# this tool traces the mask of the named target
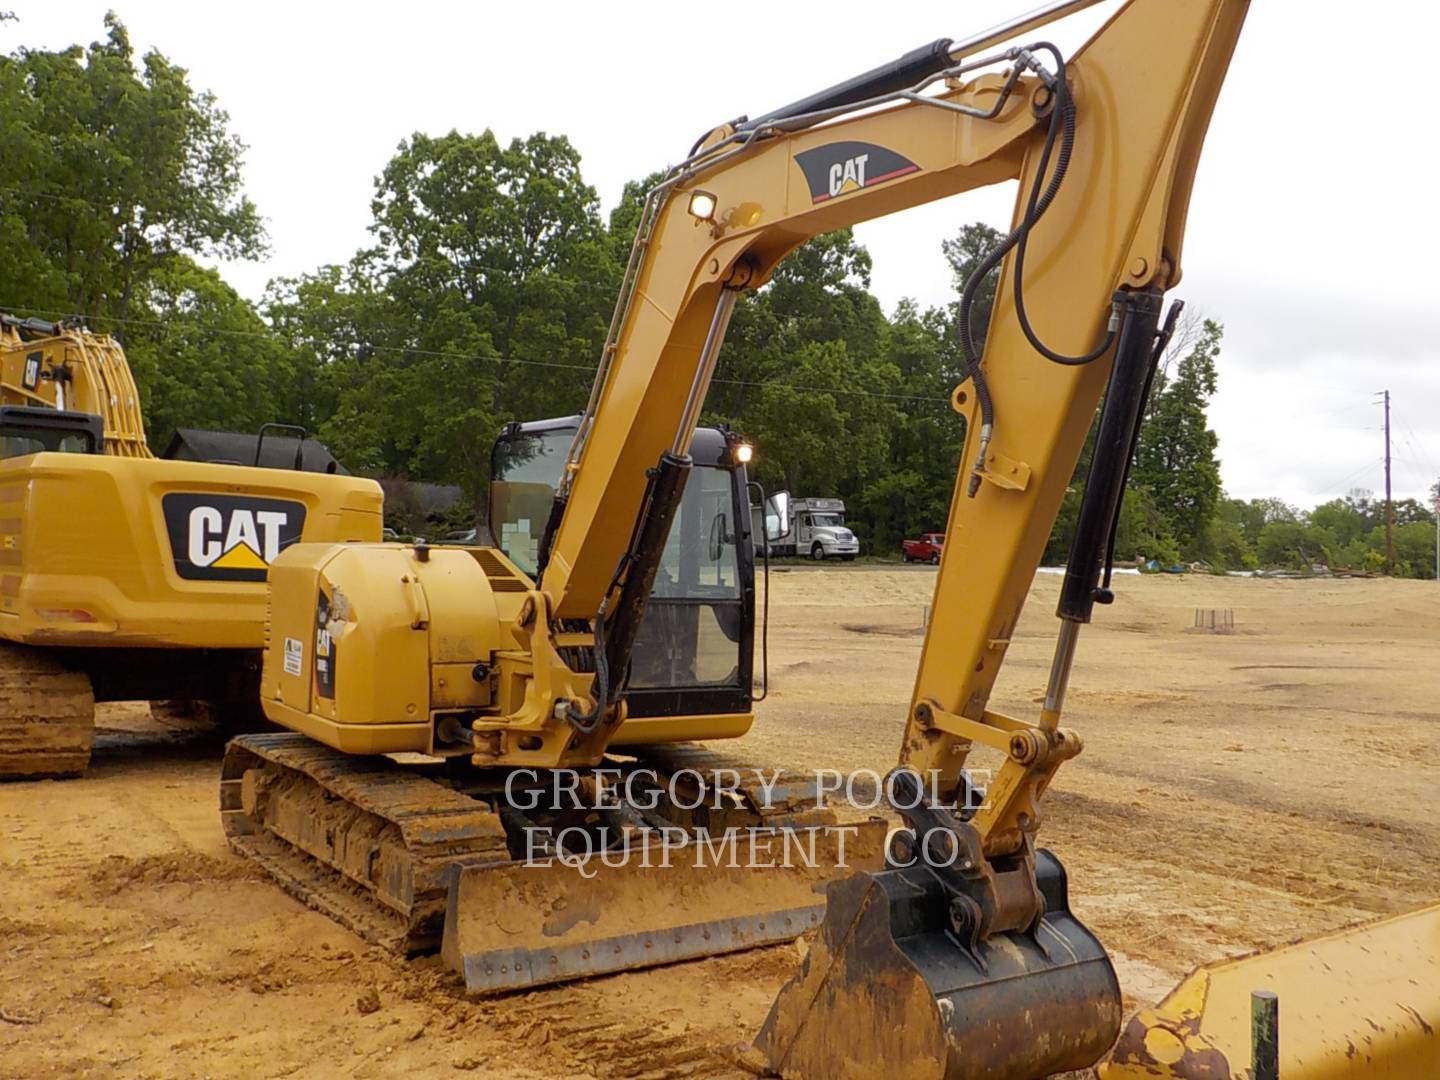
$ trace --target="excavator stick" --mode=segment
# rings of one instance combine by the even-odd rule
[[[894,1074],[896,1063],[908,1063],[900,1074],[909,1080],[979,1080],[984,1077],[1026,1080],[1091,1065],[1112,1045],[1121,1022],[1121,999],[1115,972],[1099,941],[1069,911],[1063,867],[1048,851],[1036,856],[1036,880],[1044,900],[1043,914],[1028,931],[998,934],[974,943],[955,933],[950,898],[937,875],[922,866],[857,875],[831,886],[825,922],[801,969],[782,990],[755,1042],[773,1073],[784,1077],[846,1080]]]
[[[1440,911],[1439,905],[1277,949],[1205,965],[1191,974],[1155,1008],[1143,1009],[1130,1021],[1100,1073],[1102,1080],[1248,1080],[1263,1078],[1267,1047],[1279,1077],[1312,1080],[1361,1080],[1365,1078],[1421,1078],[1440,1074]],[[1278,998],[1278,1039],[1268,1038],[1252,1012],[1252,999],[1257,992]]]

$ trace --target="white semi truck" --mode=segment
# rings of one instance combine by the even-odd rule
[[[776,540],[770,542],[770,553],[774,555],[806,555],[816,560],[835,558],[847,561],[853,560],[859,554],[859,543],[853,532],[845,526],[845,508],[843,500],[828,498],[790,499],[790,531]],[[764,530],[756,530],[757,537],[765,535]]]

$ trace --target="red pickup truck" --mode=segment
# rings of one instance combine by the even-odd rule
[[[921,562],[939,563],[944,541],[944,533],[925,533],[917,540],[906,539],[902,543],[904,561],[908,563]]]

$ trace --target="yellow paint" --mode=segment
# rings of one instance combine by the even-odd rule
[[[210,564],[215,568],[230,569],[243,569],[264,570],[268,564],[247,544],[241,542]]]
[[[1278,994],[1280,1013],[1280,1077],[1298,1080],[1404,1080],[1440,1076],[1440,914],[1440,905],[1272,950],[1207,965],[1190,974],[1159,1006],[1138,1011],[1100,1071],[1101,1080],[1244,1080],[1250,1075],[1252,991],[1269,990]]]
[[[178,577],[161,504],[167,492],[243,494],[296,500],[306,506],[305,539],[375,540],[381,527],[382,494],[375,482],[358,478],[161,459],[47,452],[0,461],[0,487],[18,481],[23,495],[16,511],[22,523],[14,594],[16,618],[0,621],[0,637],[16,642],[62,646],[125,645],[155,647],[260,648],[264,639],[266,582],[187,580]],[[58,625],[36,618],[35,609],[84,609],[95,614],[97,622]],[[75,506],[85,506],[85,527],[77,528]]]
[[[1183,1040],[1167,1029],[1158,1027],[1147,1032],[1145,1038],[1145,1048],[1160,1064],[1172,1065],[1180,1060],[1184,1056],[1186,1048]]]
[[[146,442],[138,390],[120,344],[108,335],[98,335],[79,327],[63,327],[53,336],[24,342],[16,328],[0,325],[0,404],[52,407],[60,406],[60,386],[64,387],[64,408],[99,415],[104,423],[105,453],[115,456],[153,458]],[[27,366],[37,353],[41,375],[63,375],[63,380],[42,377],[27,386]]]

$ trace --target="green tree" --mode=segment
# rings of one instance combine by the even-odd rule
[[[270,283],[263,304],[265,317],[285,348],[290,377],[279,395],[286,415],[321,436],[349,469],[385,476],[403,473],[409,456],[398,447],[408,446],[413,419],[384,405],[399,405],[406,388],[389,361],[405,352],[401,329],[391,323],[391,306],[374,269],[362,254],[346,266],[327,265],[301,277],[276,279]]]
[[[1153,560],[1164,566],[1174,565],[1180,558],[1179,546],[1170,531],[1170,524],[1149,489],[1131,486],[1126,492],[1116,532],[1115,556],[1118,560],[1146,562]]]
[[[945,529],[965,432],[963,421],[950,404],[949,394],[958,380],[951,369],[945,315],[936,309],[921,313],[912,301],[902,301],[889,324],[884,354],[899,376],[892,388],[897,397],[890,399],[893,416],[888,459],[880,464],[878,474],[867,486],[858,507],[872,531],[871,540],[878,550],[897,551],[901,540],[918,532]]]
[[[1430,521],[1409,521],[1401,526],[1395,526],[1394,536],[1395,550],[1395,575],[1402,577],[1436,577],[1436,526],[1432,517]]]
[[[0,160],[0,278],[7,305],[84,314],[98,327],[124,335],[152,278],[186,255],[253,257],[263,250],[264,238],[259,215],[241,190],[242,143],[228,131],[228,118],[211,94],[192,89],[186,71],[155,51],[145,54],[138,68],[125,26],[111,13],[104,41],[57,51],[23,49],[0,59],[0,133],[7,147]]]
[[[565,138],[536,134],[503,147],[489,130],[475,136],[453,132],[439,137],[417,134],[402,143],[378,179],[372,204],[374,245],[343,266],[273,284],[265,304],[268,317],[293,351],[301,410],[320,417],[320,429],[346,462],[382,475],[460,484],[482,506],[491,444],[503,422],[574,412],[583,405],[612,310],[619,271],[611,241],[599,218],[597,197],[581,176],[579,155]]]
[[[1173,375],[1158,387],[1142,430],[1132,475],[1134,483],[1149,490],[1186,555],[1203,555],[1202,540],[1221,497],[1219,463],[1215,455],[1218,439],[1208,425],[1206,408],[1217,387],[1216,364],[1224,327],[1208,318],[1192,348],[1179,360]]]
[[[767,286],[737,304],[705,413],[706,422],[726,422],[745,432],[761,449],[754,472],[770,488],[786,487],[798,495],[835,495],[854,500],[884,468],[898,413],[894,387],[900,376],[886,356],[889,326],[869,289],[870,256],[847,229],[812,239],[783,261]]]
[[[1253,547],[1238,524],[1218,514],[1209,522],[1203,543],[1215,567],[1222,569],[1257,569],[1259,562]]]
[[[1005,238],[1002,232],[983,222],[973,222],[962,226],[955,238],[942,241],[942,252],[951,269],[953,285],[958,297],[966,283],[982,263],[1000,244]],[[999,276],[998,267],[977,284],[972,305],[971,324],[974,328],[974,338],[977,348],[982,349],[987,334]],[[958,333],[959,299],[951,304],[952,332]]]
[[[618,203],[611,212],[608,222],[608,231],[613,257],[617,266],[624,266],[628,259],[638,230],[647,194],[665,179],[665,170],[659,170],[641,179],[628,181],[625,185]]]
[[[1257,553],[1260,564],[1304,569],[1311,567],[1320,553],[1314,539],[1309,533],[1305,524],[1299,521],[1288,521],[1278,520],[1269,522],[1262,527],[1257,544]]]
[[[282,407],[292,372],[284,349],[249,302],[242,298],[211,269],[202,268],[186,258],[176,258],[151,272],[138,299],[148,318],[135,326],[125,349],[140,389],[149,438],[157,452],[162,449],[178,426],[253,432],[268,421],[293,419],[296,415]]]
[[[1357,493],[1319,505],[1309,512],[1308,520],[1311,525],[1326,530],[1332,538],[1334,547],[1344,547],[1350,545],[1363,537],[1383,520],[1383,502],[1379,507],[1379,515],[1368,493]]]

